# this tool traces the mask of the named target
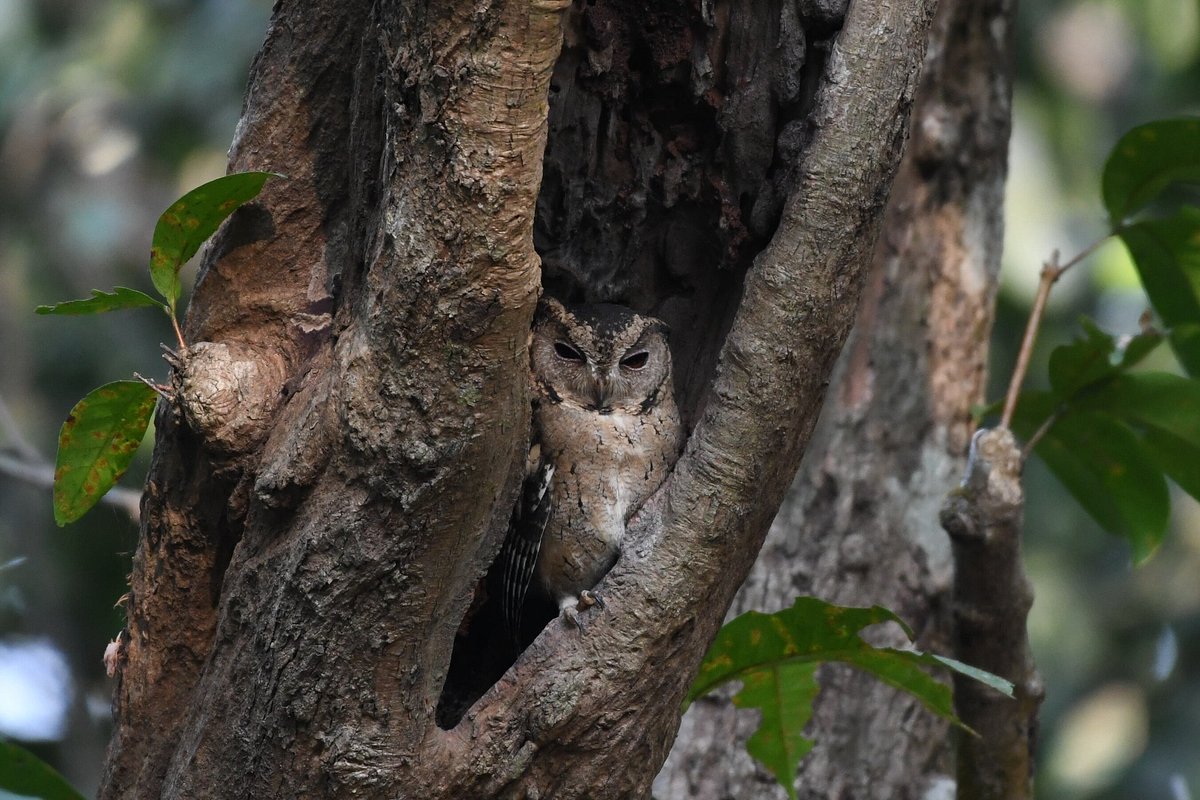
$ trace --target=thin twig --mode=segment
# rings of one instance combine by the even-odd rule
[[[157,383],[152,380],[147,378],[136,372],[132,376],[142,382],[170,403],[174,403],[174,398],[171,392],[172,386]]]
[[[180,347],[179,352],[182,354],[186,354],[188,349],[184,336],[177,319],[173,311],[170,315],[171,322]]]
[[[1111,236],[1116,234],[1107,234],[1097,239],[1082,250],[1075,256],[1059,268],[1059,277],[1068,270],[1085,259],[1094,252],[1101,246],[1108,241]]]
[[[164,343],[160,343],[160,348],[162,351],[162,356],[167,363],[175,370],[182,370],[184,363],[180,353],[177,352]]]
[[[1028,319],[1021,346],[1007,392],[999,428],[1007,429],[1010,427],[1020,391],[1027,373],[1034,345],[1044,314],[1050,289],[1062,276],[1068,270],[1085,259],[1109,239],[1109,234],[1094,241],[1065,263],[1059,266],[1059,253],[1056,249],[1048,262],[1043,265],[1037,294]]]
[[[1027,372],[1035,340],[1040,327],[1050,289],[1062,274],[1062,268],[1057,265],[1059,255],[1057,249],[1049,260],[1042,268],[1038,290],[1029,316],[1015,367],[1009,384],[999,427],[1003,429],[1009,429],[1021,387]]]
[[[1049,431],[1058,420],[1063,416],[1066,411],[1066,406],[1064,405],[1055,410],[1039,427],[1023,446],[1020,455],[1020,461],[1022,468],[1029,456],[1040,441]]]

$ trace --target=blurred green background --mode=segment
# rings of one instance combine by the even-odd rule
[[[166,318],[147,310],[83,319],[33,316],[33,306],[122,285],[149,290],[146,268],[150,234],[159,212],[185,191],[223,173],[251,60],[266,30],[267,0],[0,0],[0,458],[31,449],[52,460],[58,427],[73,403],[94,386],[138,372],[163,379],[157,343],[172,339]],[[1132,571],[1126,544],[1101,532],[1036,461],[1028,470],[1027,561],[1037,592],[1030,630],[1048,691],[1039,743],[1039,797],[1056,799],[1200,798],[1200,507],[1181,493],[1174,493],[1174,530],[1159,554],[1145,567]],[[1024,0],[1019,17],[1016,122],[1011,151],[1004,283],[994,340],[993,375],[1008,374],[1042,261],[1056,248],[1069,257],[1103,233],[1105,223],[1098,190],[1103,158],[1122,132],[1151,118],[1200,113],[1200,0]],[[100,661],[105,646],[123,623],[114,605],[124,592],[137,530],[124,511],[103,505],[66,530],[53,525],[48,491],[0,473],[0,735],[18,739],[57,765],[84,792],[94,791],[108,734],[110,685]],[[1079,314],[1088,314],[1113,333],[1134,333],[1147,304],[1120,244],[1111,243],[1056,288],[1030,382],[1041,380],[1050,348],[1073,337]],[[124,484],[136,488],[146,469],[147,444]],[[1001,380],[993,380],[991,398],[1002,393]]]
[[[0,403],[0,457],[22,448],[2,426],[5,407],[15,421],[16,434],[46,459],[53,459],[58,427],[75,401],[95,386],[139,372],[163,380],[167,374],[157,346],[173,339],[167,317],[147,309],[86,318],[33,316],[36,304],[86,296],[91,289],[121,285],[152,291],[147,272],[150,233],[160,212],[184,191],[224,174],[227,150],[237,122],[251,59],[263,40],[271,5],[266,0],[0,0]],[[109,732],[111,685],[100,662],[105,646],[124,624],[114,605],[125,591],[137,530],[124,511],[100,505],[78,523],[60,530],[52,522],[48,492],[0,474],[0,735],[14,737],[57,766],[85,793],[94,794]],[[146,473],[149,441],[122,483],[135,489]]]

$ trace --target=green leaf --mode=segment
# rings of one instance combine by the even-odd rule
[[[1200,323],[1200,208],[1183,206],[1169,218],[1142,221],[1122,230],[1119,235],[1128,249],[1144,288],[1156,312],[1167,326]]]
[[[1200,500],[1200,450],[1194,443],[1163,430],[1149,427],[1144,433],[1144,439],[1152,458],[1167,475],[1186,492],[1194,498]]]
[[[796,768],[800,760],[812,749],[814,742],[801,733],[813,714],[813,703],[818,691],[815,673],[819,663],[788,662],[780,665],[778,669],[752,672],[743,681],[743,688],[732,699],[737,708],[759,709],[761,713],[760,725],[746,742],[747,752],[765,766],[786,790],[791,798],[795,799]]]
[[[1169,515],[1169,494],[1162,471],[1134,430],[1111,413],[1074,408],[1057,420],[1036,446],[1035,451],[1080,504],[1104,529],[1129,540],[1136,562],[1142,563],[1156,550],[1166,532]],[[1059,399],[1048,393],[1025,393],[1012,420],[1015,433],[1027,440],[1060,405]]]
[[[1171,347],[1184,370],[1193,377],[1200,378],[1200,324],[1180,324],[1172,327],[1169,336]]]
[[[180,296],[179,271],[228,216],[245,203],[257,196],[268,178],[275,177],[275,173],[257,172],[246,172],[228,175],[205,184],[187,193],[173,204],[160,216],[153,235],[150,267],[151,277],[155,287],[173,309]]]
[[[1129,338],[1120,349],[1120,359],[1117,365],[1118,370],[1125,371],[1141,362],[1166,339],[1161,332],[1152,329],[1143,331]]]
[[[1188,441],[1200,448],[1200,381],[1165,372],[1142,372],[1118,376],[1089,396],[1081,407],[1091,410],[1107,411],[1148,426],[1158,428]]]
[[[1084,317],[1081,321],[1086,337],[1058,347],[1052,351],[1049,361],[1049,379],[1054,392],[1062,399],[1070,398],[1084,387],[1108,377],[1116,372],[1111,359],[1117,348],[1113,337],[1104,332]]]
[[[79,519],[107,492],[124,473],[145,435],[157,397],[153,389],[139,381],[119,381],[104,385],[92,391],[75,405],[60,431],[53,490],[54,519],[61,526]]]
[[[1119,376],[1082,401],[1081,408],[1112,414],[1142,429],[1143,440],[1150,458],[1168,475],[1192,496],[1200,498],[1200,381],[1165,372],[1145,372]]]
[[[887,683],[908,692],[941,717],[957,722],[953,713],[951,688],[930,676],[923,667],[946,667],[977,678],[981,671],[963,668],[958,662],[915,651],[872,647],[859,637],[861,629],[883,622],[897,622],[911,639],[913,633],[892,611],[876,606],[869,608],[842,608],[810,597],[799,597],[791,608],[772,614],[748,611],[721,628],[686,699],[688,703],[729,681],[741,680],[744,688],[733,698],[739,707],[753,707],[762,710],[761,727],[748,744],[751,754],[765,765],[794,797],[795,768],[813,744],[801,734],[811,715],[811,704],[816,695],[815,668],[820,662],[839,661],[866,670]],[[987,683],[1012,696],[1012,684],[990,675]]]
[[[1107,159],[1102,178],[1102,193],[1110,218],[1113,231],[1117,231],[1126,219],[1149,203],[1171,183],[1200,181],[1200,120],[1183,118],[1156,121],[1136,127],[1121,138]]]
[[[88,298],[61,302],[53,305],[38,305],[34,312],[41,315],[81,315],[144,307],[157,307],[168,312],[167,306],[142,292],[124,287],[115,287],[112,293],[107,293],[100,290],[92,290],[92,297]]]
[[[1131,337],[1120,347],[1115,338],[1098,328],[1093,321],[1085,317],[1080,320],[1085,336],[1067,345],[1059,346],[1052,351],[1049,363],[1049,378],[1055,394],[1060,400],[1068,401],[1084,390],[1111,379],[1139,363],[1163,341],[1162,334],[1151,329]]]
[[[933,654],[932,658],[952,670],[986,685],[999,692],[1009,697],[1013,696],[1014,687],[1012,683],[994,674],[948,657]]]
[[[83,796],[74,789],[57,771],[25,749],[13,743],[0,740],[0,790],[18,795],[46,800],[84,800]]]

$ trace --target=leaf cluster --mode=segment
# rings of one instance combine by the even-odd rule
[[[1082,319],[1082,333],[1074,342],[1054,349],[1049,360],[1049,390],[1021,394],[1012,423],[1016,434],[1034,443],[1034,451],[1082,506],[1105,530],[1128,539],[1138,564],[1153,555],[1168,530],[1170,503],[1168,478],[1192,496],[1200,499],[1200,207],[1186,205],[1162,209],[1163,193],[1176,182],[1200,182],[1200,119],[1169,119],[1136,127],[1120,139],[1105,164],[1101,191],[1110,221],[1110,234],[1125,244],[1161,327],[1146,324],[1137,335],[1120,338],[1101,330],[1090,320]],[[1186,374],[1136,370],[1139,364],[1166,341]]]
[[[731,681],[741,681],[742,689],[732,698],[736,707],[758,709],[761,713],[760,726],[747,742],[747,751],[770,771],[794,799],[797,763],[812,749],[814,742],[803,735],[818,689],[816,670],[823,663],[836,661],[854,666],[915,697],[934,714],[961,725],[954,713],[951,687],[930,676],[929,668],[947,668],[980,681],[1011,697],[1013,688],[1009,682],[955,660],[915,650],[871,646],[860,635],[865,628],[887,622],[896,623],[912,641],[913,631],[893,612],[882,607],[858,608],[837,606],[811,597],[798,597],[792,607],[772,614],[749,611],[726,624],[718,633],[687,696],[687,704]]]
[[[54,519],[61,526],[79,519],[107,493],[127,469],[148,428],[157,398],[158,388],[140,379],[111,382],[92,391],[74,406],[60,430],[53,488]],[[164,300],[160,301],[137,289],[116,286],[112,292],[93,290],[92,297],[36,307],[36,313],[44,315],[81,315],[156,306],[170,318],[183,353],[187,349],[178,324],[177,305],[182,293],[179,277],[180,269],[235,210],[258,195],[271,173],[247,172],[228,175],[205,184],[185,194],[160,215],[153,234],[149,269],[151,282]]]

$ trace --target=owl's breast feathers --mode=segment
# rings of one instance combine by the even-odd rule
[[[681,430],[675,405],[669,391],[660,394],[657,403],[643,411],[640,403],[631,408],[616,407],[605,415],[567,401],[556,402],[548,395],[534,410],[535,431],[542,448],[543,457],[555,468],[550,493],[554,507],[544,533],[537,572],[542,584],[560,606],[572,602],[582,590],[595,586],[616,559],[628,520],[663,481],[677,455],[681,442]]]
[[[672,392],[671,359],[665,322],[617,305],[603,303],[569,307],[552,298],[543,298],[536,315],[530,342],[530,374],[534,399],[533,438],[539,453],[528,465],[525,490],[513,518],[503,555],[506,613],[511,631],[519,628],[519,607],[529,584],[536,584],[570,619],[581,593],[594,587],[617,559],[628,521],[663,481],[681,449],[683,432]]]

